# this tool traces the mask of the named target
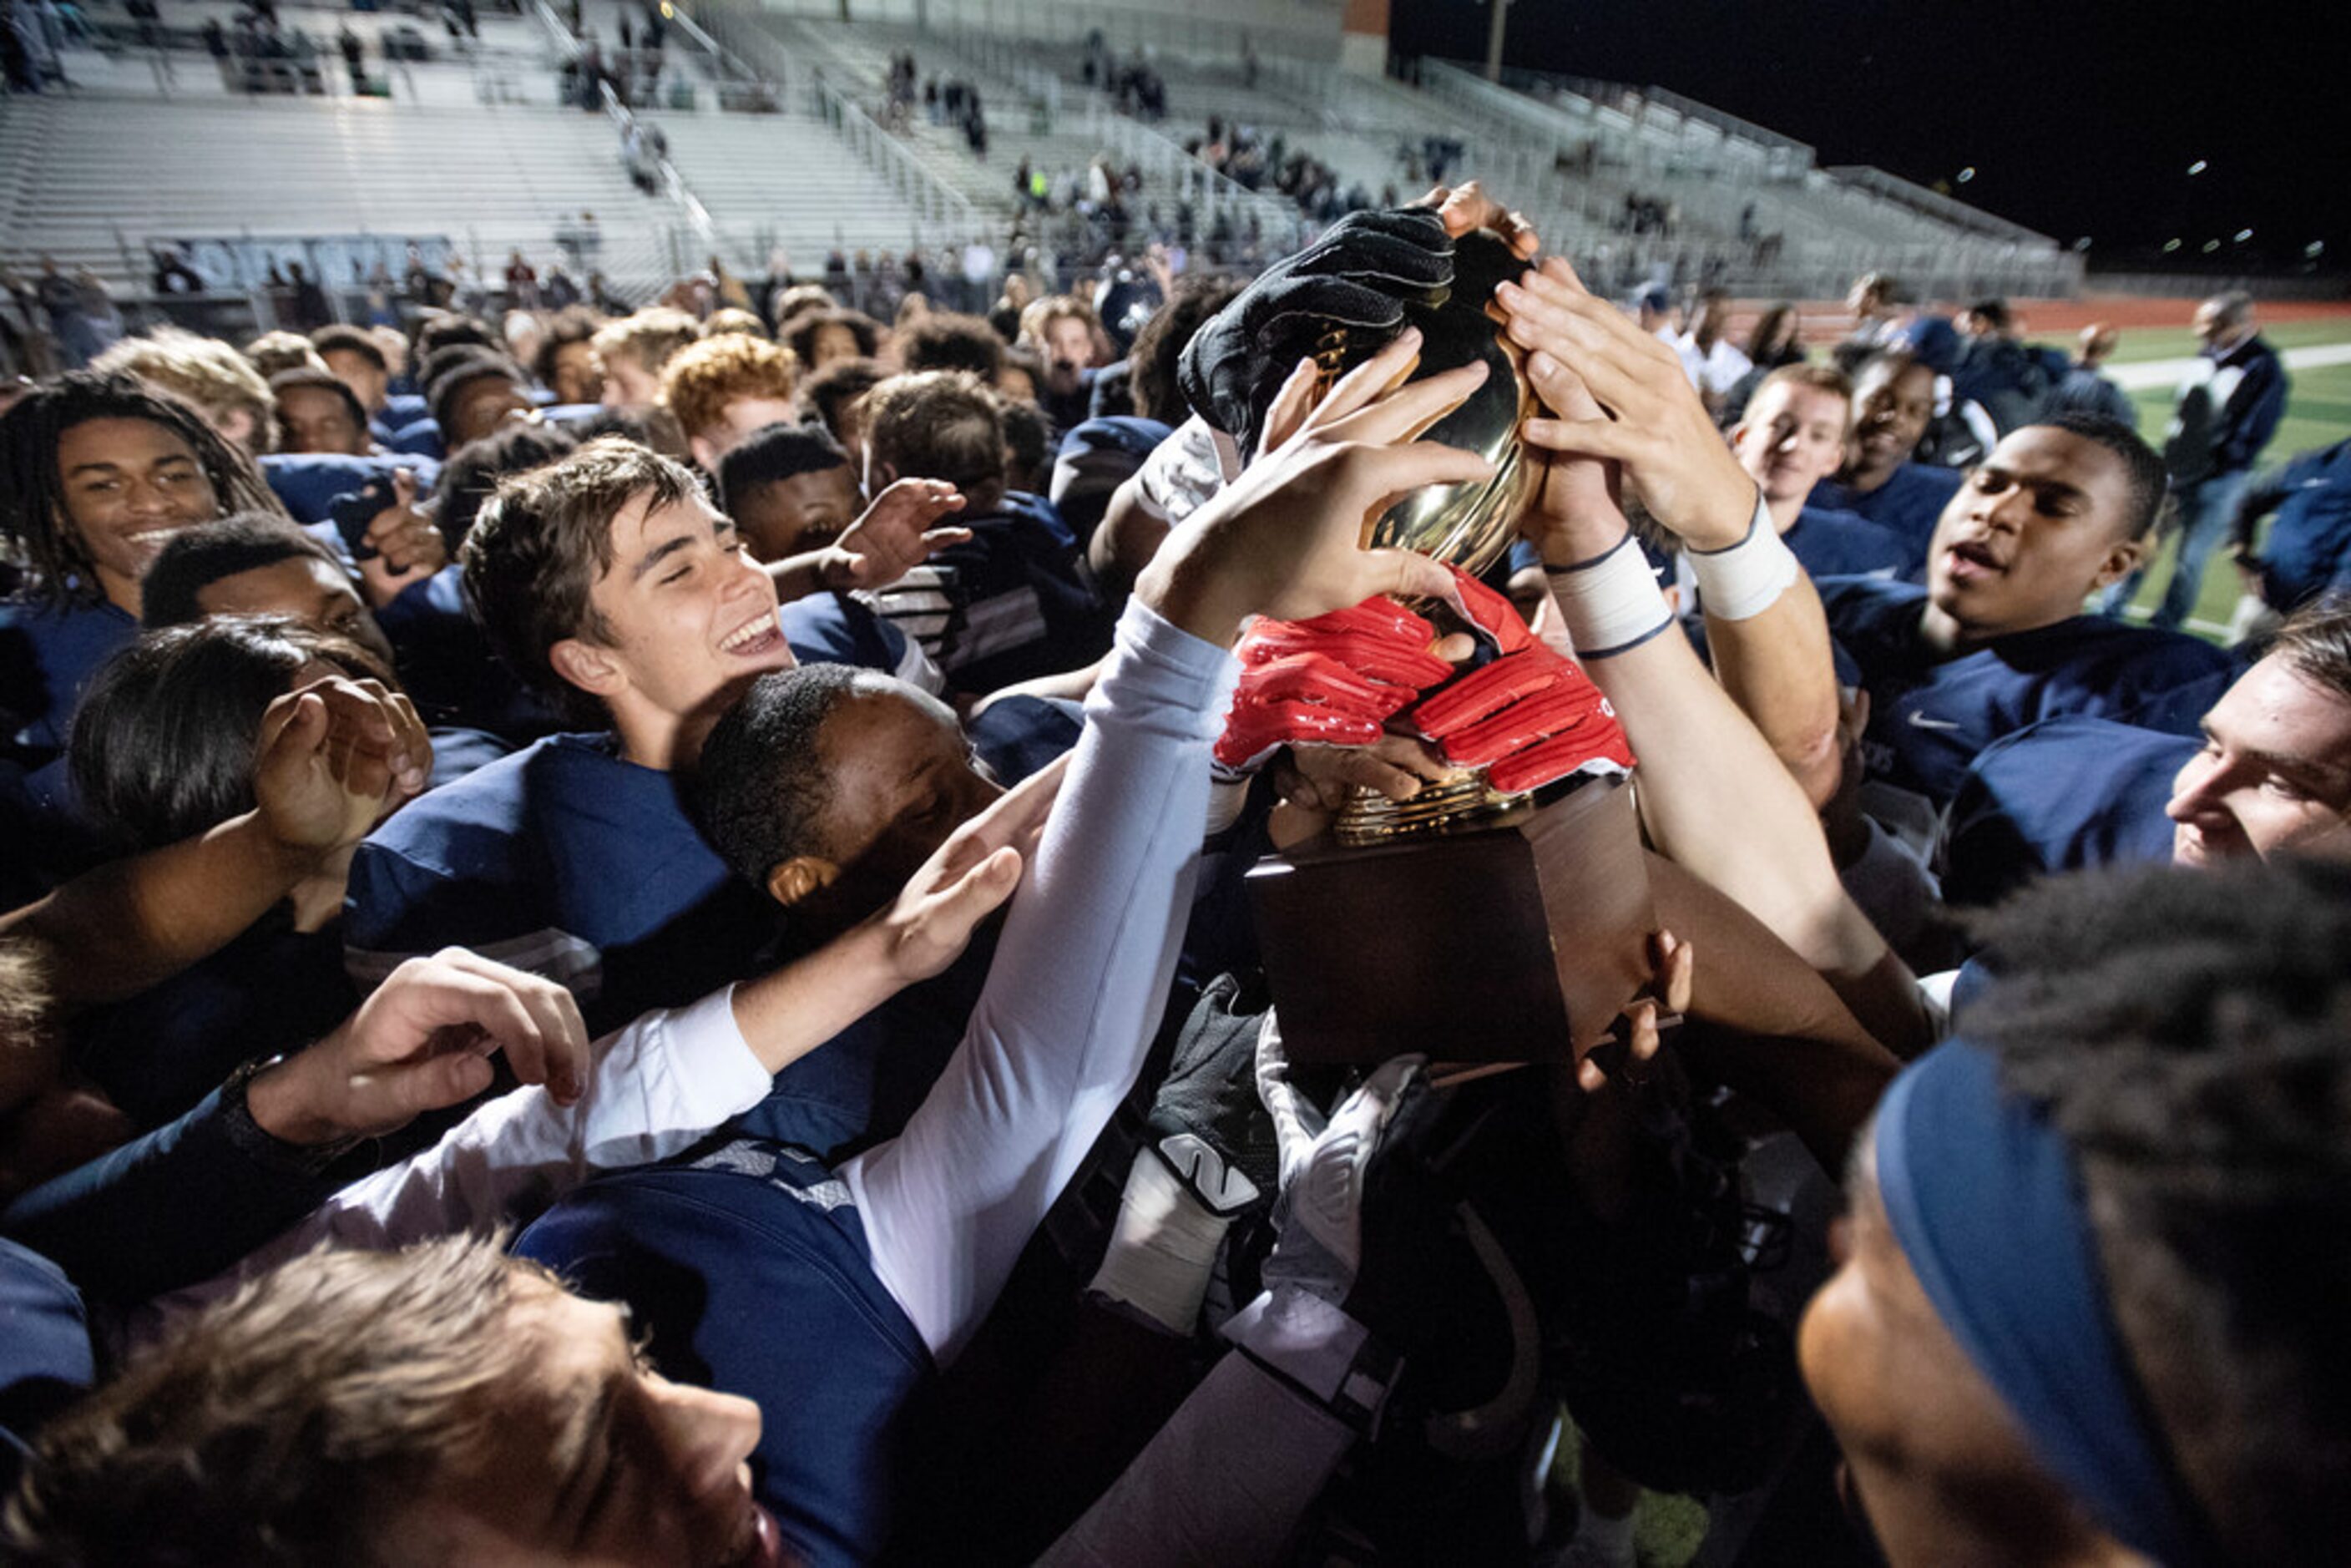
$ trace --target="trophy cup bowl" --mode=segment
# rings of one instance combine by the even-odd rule
[[[1631,794],[1623,778],[1580,776],[1525,795],[1499,793],[1479,770],[1400,802],[1358,789],[1322,835],[1260,860],[1247,874],[1268,977],[1293,1061],[1375,1062],[1411,1051],[1454,1061],[1568,1061],[1590,1051],[1647,978],[1646,939],[1655,917]],[[1489,373],[1470,397],[1423,436],[1481,454],[1495,468],[1487,480],[1427,487],[1395,503],[1368,530],[1367,546],[1413,549],[1477,574],[1506,554],[1536,480],[1520,430],[1539,406],[1514,352],[1483,308],[1495,286],[1524,267],[1499,238],[1479,230],[1457,240],[1455,285],[1442,297],[1406,308],[1407,322],[1424,334],[1415,380],[1480,361]],[[1383,345],[1336,330],[1325,337],[1324,375],[1333,379]]]

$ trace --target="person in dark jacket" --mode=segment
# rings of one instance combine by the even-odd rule
[[[2196,311],[2194,329],[2204,346],[2196,366],[2180,384],[2163,452],[2176,508],[2170,526],[2180,537],[2179,560],[2153,621],[2158,627],[2176,631],[2197,601],[2207,560],[2233,522],[2257,459],[2283,416],[2290,384],[2280,359],[2259,334],[2251,296],[2232,291],[2206,299]],[[2144,574],[2144,567],[2107,592],[2101,607],[2109,615],[2120,614],[2133,598]]]

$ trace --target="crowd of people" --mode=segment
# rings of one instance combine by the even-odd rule
[[[870,316],[824,282],[705,276],[635,311],[440,309],[231,342],[162,329],[7,390],[0,422],[0,1555],[25,1563],[1632,1563],[1644,1490],[1713,1499],[1725,1561],[1860,1563],[2328,1563],[2346,1539],[2351,1126],[2351,442],[2256,473],[2281,388],[2241,296],[2201,307],[2208,351],[2158,454],[2091,388],[2105,333],[2028,409],[1938,359],[1945,320],[1869,279],[1852,339],[1816,363],[1783,307],[1732,347],[1727,301],[1608,300],[1474,184],[1354,214],[1251,277],[1157,267],[1081,288]],[[1453,875],[1450,911],[1269,903],[1370,801],[1405,810],[1477,777],[1519,824],[1624,808],[1608,877],[1647,886],[1603,1018],[1498,1051],[1495,993],[1429,965],[1376,977],[1339,957],[1388,922],[1478,916],[1551,946],[1596,886],[1514,903],[1494,877]],[[2177,510],[2245,542],[2274,614],[2235,647],[2096,612]],[[1307,1044],[1308,997],[1374,983],[1419,988],[1445,1027],[1390,1059]],[[1364,542],[1392,502],[1444,486],[1508,533],[1458,565]],[[1507,452],[1421,438],[1515,373]],[[1510,351],[1424,367],[1468,319]],[[1989,300],[1967,313],[1987,362],[2015,326]]]

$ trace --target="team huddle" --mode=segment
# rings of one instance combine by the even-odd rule
[[[2345,445],[2260,469],[2285,381],[2239,296],[2198,312],[2207,351],[2158,452],[2096,366],[2032,364],[1997,300],[1949,321],[1865,278],[1854,333],[1823,363],[1767,321],[1736,351],[1716,299],[1620,308],[1474,184],[1346,218],[1255,277],[1178,277],[1132,336],[1073,295],[877,323],[805,285],[737,308],[460,315],[229,343],[163,330],[21,388],[0,417],[0,1310],[5,1555],[29,1563],[1040,1562],[1074,1564],[1467,1562],[1632,1564],[1644,1493],[1706,1498],[1714,1549],[1756,1563],[2322,1563],[2351,1535],[2351,1385],[2335,1329],[2351,1295],[2351,601]],[[1403,810],[1471,776],[1540,806],[1628,779],[1654,911],[1641,984],[1599,1046],[1498,1067],[1477,1043],[1489,998],[1432,976],[1446,1028],[1390,1060],[1334,1063],[1286,1041],[1249,877],[1374,798]],[[1364,541],[1398,497],[1497,480],[1497,457],[1424,437],[1504,371],[1522,382],[1511,548],[1480,572]],[[1501,358],[1433,372],[1419,314],[1467,280],[1473,231],[1510,272],[1483,300]],[[2233,647],[2181,630],[2224,533],[2261,601]],[[2179,528],[2181,559],[2155,626],[2124,613],[2158,542]],[[1329,907],[1341,936],[1402,912]]]

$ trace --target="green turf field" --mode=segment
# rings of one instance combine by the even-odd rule
[[[2351,363],[2288,371],[2292,389],[2285,415],[2263,455],[2264,465],[2351,436]],[[2216,555],[2208,570],[2192,622],[2210,635],[2228,624],[2241,591],[2237,575],[2222,555]],[[2184,329],[2125,330],[2115,364],[2190,356],[2198,347],[2191,332]],[[2351,342],[2351,319],[2274,323],[2262,327],[2263,337],[2281,351],[2302,347]],[[2147,388],[2131,393],[2140,411],[2140,432],[2159,444],[2168,421],[2172,394],[2168,388]],[[2168,580],[2172,551],[2167,548],[2143,582],[2137,606],[2151,612]]]

